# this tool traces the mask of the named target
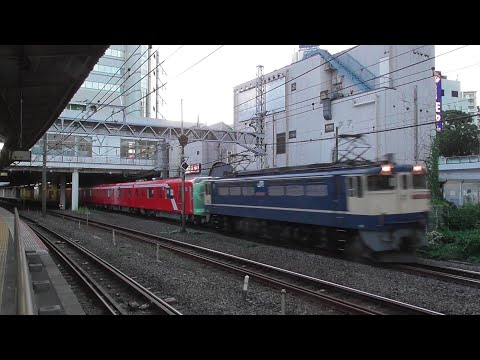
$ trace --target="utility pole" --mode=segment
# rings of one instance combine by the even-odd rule
[[[43,139],[43,157],[42,178],[42,216],[46,217],[46,207],[47,187],[47,173],[46,169],[47,149],[47,135],[45,132]]]
[[[275,136],[276,138],[275,129],[275,116],[274,118],[275,112],[273,112],[272,115],[272,141],[273,145],[272,154],[272,168],[275,168],[276,148],[275,150]]]
[[[188,137],[184,135],[183,120],[183,99],[181,99],[181,135],[179,138],[179,142],[181,146],[181,160],[180,164],[181,182],[181,198],[182,202],[181,221],[182,226],[180,232],[181,233],[186,233],[185,224],[185,173],[186,169],[184,166],[184,148],[188,141]]]
[[[339,142],[338,131],[339,127],[337,125],[335,133],[335,162],[338,163],[339,153],[338,155]]]
[[[414,159],[417,164],[418,160],[418,113],[417,92],[417,85],[415,85],[414,88],[414,99],[413,97],[414,103],[414,137],[415,135],[414,144]]]

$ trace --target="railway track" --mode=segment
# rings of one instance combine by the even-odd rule
[[[435,266],[426,264],[417,263],[413,264],[392,265],[388,266],[390,268],[403,271],[417,275],[419,275],[437,278],[437,279],[460,284],[480,288],[480,272],[450,267]]]
[[[84,247],[29,218],[22,216],[25,221],[29,222],[32,229],[36,234],[54,253],[61,260],[64,265],[70,269],[69,273],[76,277],[75,287],[81,282],[88,290],[102,305],[104,313],[115,315],[181,315],[180,312],[119,270]],[[139,306],[132,307],[135,302]]]
[[[190,258],[242,276],[248,275],[252,279],[272,287],[282,289],[323,303],[344,313],[351,314],[373,315],[394,314],[418,314],[441,315],[440,313],[376,295],[302,274],[228,254],[156,235],[139,231],[116,225],[109,224],[97,221],[89,220],[89,225],[110,231],[115,230],[115,233],[135,240],[153,244]],[[86,218],[55,212],[48,212],[52,215],[76,221],[86,222]]]

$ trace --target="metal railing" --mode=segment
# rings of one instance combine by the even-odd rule
[[[467,163],[471,163],[480,162],[480,156],[478,155],[468,155],[470,156],[465,156],[445,157],[440,157],[439,160],[439,164],[454,164]]]
[[[17,302],[17,315],[34,315],[34,310],[29,269],[24,247],[23,240],[20,233],[20,222],[17,208],[14,209],[14,237],[16,258],[17,282],[17,290],[16,294]]]

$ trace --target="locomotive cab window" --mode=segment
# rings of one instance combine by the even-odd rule
[[[391,190],[395,189],[395,180],[394,176],[390,175],[369,175],[367,179],[368,179],[368,191],[380,191]]]
[[[166,191],[166,198],[169,199],[173,199],[174,197],[174,190],[171,188],[167,188]]]
[[[424,174],[414,174],[412,180],[413,188],[416,189],[425,189],[427,188],[426,177]]]

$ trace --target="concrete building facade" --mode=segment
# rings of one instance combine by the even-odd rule
[[[121,109],[124,116],[133,116],[164,119],[166,101],[165,96],[166,73],[161,66],[158,51],[152,49],[151,45],[112,45],[100,59],[79,90],[74,96],[67,108],[69,110],[90,111],[92,105],[94,110],[110,114]]]
[[[263,75],[265,93],[263,142],[261,146],[265,151],[264,168],[333,162],[336,158],[336,130],[339,135],[364,134],[363,143],[351,150],[369,160],[381,159],[385,154],[393,153],[397,162],[414,163],[424,159],[430,144],[430,138],[435,132],[435,83],[432,70],[434,66],[434,45],[370,45],[358,47],[333,55],[315,46],[294,57],[295,62],[280,69]],[[255,118],[257,103],[257,78],[234,87],[234,129],[257,132]],[[339,159],[348,154],[348,139],[342,139],[338,148]],[[250,164],[249,169],[258,168],[258,155],[256,164]],[[244,150],[236,146],[236,154]]]

